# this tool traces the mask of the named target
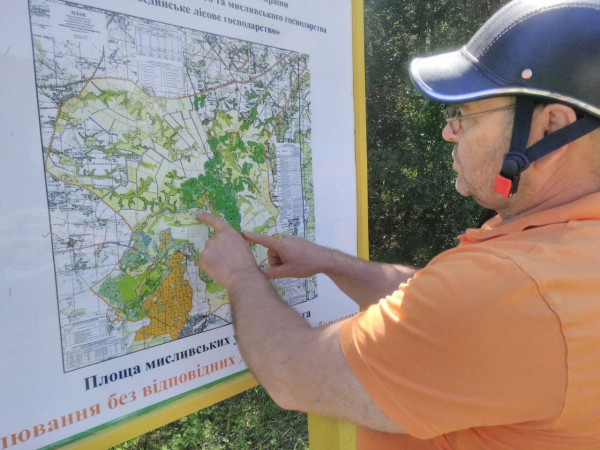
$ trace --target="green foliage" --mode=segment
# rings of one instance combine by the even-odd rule
[[[199,174],[197,178],[191,178],[182,183],[181,188],[181,201],[183,206],[190,209],[197,208],[200,206],[210,206],[212,211],[222,213],[224,218],[232,227],[241,232],[241,216],[235,195],[243,190],[243,181],[232,179],[230,167],[227,169],[220,152],[216,152],[213,158],[207,161],[204,166],[205,174]]]
[[[263,450],[274,449],[308,450],[307,418],[305,414],[283,410],[273,403],[263,388],[257,387],[211,407],[197,412],[156,430],[116,446],[111,450],[186,450],[190,449],[215,450],[248,450],[252,449]]]
[[[441,105],[425,99],[413,86],[408,76],[408,62],[415,56],[437,53],[457,48],[464,44],[482,22],[503,2],[476,0],[434,0],[426,2],[387,0],[365,0],[365,15],[368,165],[370,257],[375,260],[417,265],[422,266],[438,253],[457,244],[455,237],[468,227],[477,226],[484,211],[471,200],[462,198],[455,190],[451,155],[452,145],[443,141],[441,134],[444,123]]]

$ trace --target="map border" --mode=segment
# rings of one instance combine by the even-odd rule
[[[295,54],[310,56],[295,50],[229,36],[217,33],[205,31],[201,29],[178,25],[160,20],[151,19],[96,6],[92,6],[69,0],[51,0],[52,3],[58,3],[65,6],[88,10],[105,15],[112,14],[129,17],[140,21],[167,26],[192,32],[215,36],[237,42],[254,44],[263,47],[271,48],[285,52],[291,52]],[[58,285],[58,279],[54,248],[54,234],[52,230],[51,209],[48,201],[48,220],[52,245],[52,257],[54,268],[54,274],[55,294],[59,327],[59,338],[62,356],[63,373],[70,373],[121,358],[128,355],[146,350],[151,350],[173,342],[193,338],[199,339],[203,332],[142,348],[116,356],[67,370],[65,363],[65,349],[63,343],[63,326],[60,315]],[[31,11],[31,4],[33,0],[27,0],[27,7],[30,28],[29,33],[32,40],[31,55],[34,67],[35,93],[37,102],[36,107],[38,118],[42,156],[44,162],[47,157],[46,153],[49,149],[44,147],[41,116],[39,110],[40,106],[37,64],[35,58],[33,23]],[[70,84],[80,84],[86,85],[92,80],[102,61],[101,60],[90,78],[70,82]],[[47,177],[52,176],[47,172],[45,162],[43,172],[47,201],[49,196]],[[234,327],[232,322],[211,328],[208,332],[221,328]],[[312,200],[312,213],[313,221],[316,222],[314,207],[314,193]],[[135,80],[128,80],[136,86],[143,90]],[[298,305],[309,302],[315,298],[293,304]],[[305,190],[302,188],[302,196],[304,201]],[[312,164],[312,146],[310,141],[311,148],[311,166]],[[311,169],[311,176],[315,170]],[[312,281],[315,286],[317,281]],[[76,187],[80,190],[85,188]],[[59,105],[57,111],[61,110]],[[301,172],[300,177],[304,177]]]

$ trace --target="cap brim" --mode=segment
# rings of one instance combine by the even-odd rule
[[[416,87],[425,95],[435,100],[448,103],[470,101],[509,93],[510,89],[508,89],[499,82],[495,82],[487,76],[484,72],[469,56],[463,49],[428,57],[413,59],[410,64],[410,76]]]

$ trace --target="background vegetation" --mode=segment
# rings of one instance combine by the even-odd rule
[[[365,0],[365,15],[367,116],[369,195],[369,226],[371,259],[423,266],[437,253],[455,245],[457,235],[466,228],[477,225],[486,213],[471,200],[460,197],[455,190],[451,154],[452,145],[442,141],[441,130],[444,125],[443,106],[428,100],[418,93],[408,77],[408,62],[416,55],[426,55],[456,48],[465,43],[482,22],[505,1],[466,0],[405,1],[393,0]]]
[[[507,0],[365,0],[365,36],[369,193],[370,257],[375,260],[422,266],[436,254],[456,244],[456,236],[464,229],[478,225],[487,213],[468,199],[461,198],[455,191],[451,155],[451,145],[440,139],[444,121],[441,105],[426,100],[413,87],[408,77],[408,62],[416,55],[424,55],[456,48],[465,43],[482,22]],[[219,404],[176,421],[162,428],[120,445],[114,449],[308,449],[308,439],[306,415],[282,410],[275,405],[261,388],[256,388]]]

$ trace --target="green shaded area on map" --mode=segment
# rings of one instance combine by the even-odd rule
[[[78,185],[94,193],[125,218],[137,235],[147,236],[151,243],[141,249],[137,247],[125,253],[118,268],[96,288],[96,292],[112,306],[124,320],[135,321],[145,318],[144,300],[155,293],[162,281],[172,270],[169,259],[184,246],[188,255],[197,261],[198,253],[190,243],[170,241],[152,242],[159,230],[175,225],[181,227],[198,226],[189,210],[207,210],[221,216],[237,230],[242,231],[242,211],[248,214],[258,210],[273,225],[278,212],[270,199],[266,149],[273,134],[285,132],[277,115],[258,119],[258,102],[266,96],[253,97],[254,104],[247,113],[215,111],[214,115],[196,135],[184,127],[185,122],[172,120],[193,104],[193,110],[206,104],[206,96],[172,99],[159,99],[149,96],[133,83],[121,80],[100,79],[91,81],[81,93],[63,104],[56,127],[63,139],[75,130],[86,145],[82,158],[72,158],[63,149],[51,148],[47,162],[47,170],[66,183]],[[217,293],[220,288],[211,283],[209,293]],[[111,140],[107,134],[108,129],[119,138]],[[208,149],[203,149],[202,142],[206,142]],[[196,176],[189,178],[188,174],[195,172]],[[203,170],[195,169],[200,163]]]
[[[65,367],[67,371],[108,358],[207,330],[231,322],[227,296],[222,287],[198,271],[197,263],[210,229],[197,223],[195,210],[206,210],[228,221],[237,230],[247,229],[269,234],[302,232],[305,237],[314,238],[314,222],[310,136],[310,79],[307,56],[286,50],[177,27],[60,0],[31,0],[32,36],[54,252]],[[88,39],[68,39],[59,27],[66,15],[78,10],[86,15],[90,28]],[[302,286],[288,289],[301,302]],[[265,259],[264,249],[254,248],[259,263]],[[68,339],[68,333],[77,334],[77,339]],[[286,191],[287,181],[295,188]]]

